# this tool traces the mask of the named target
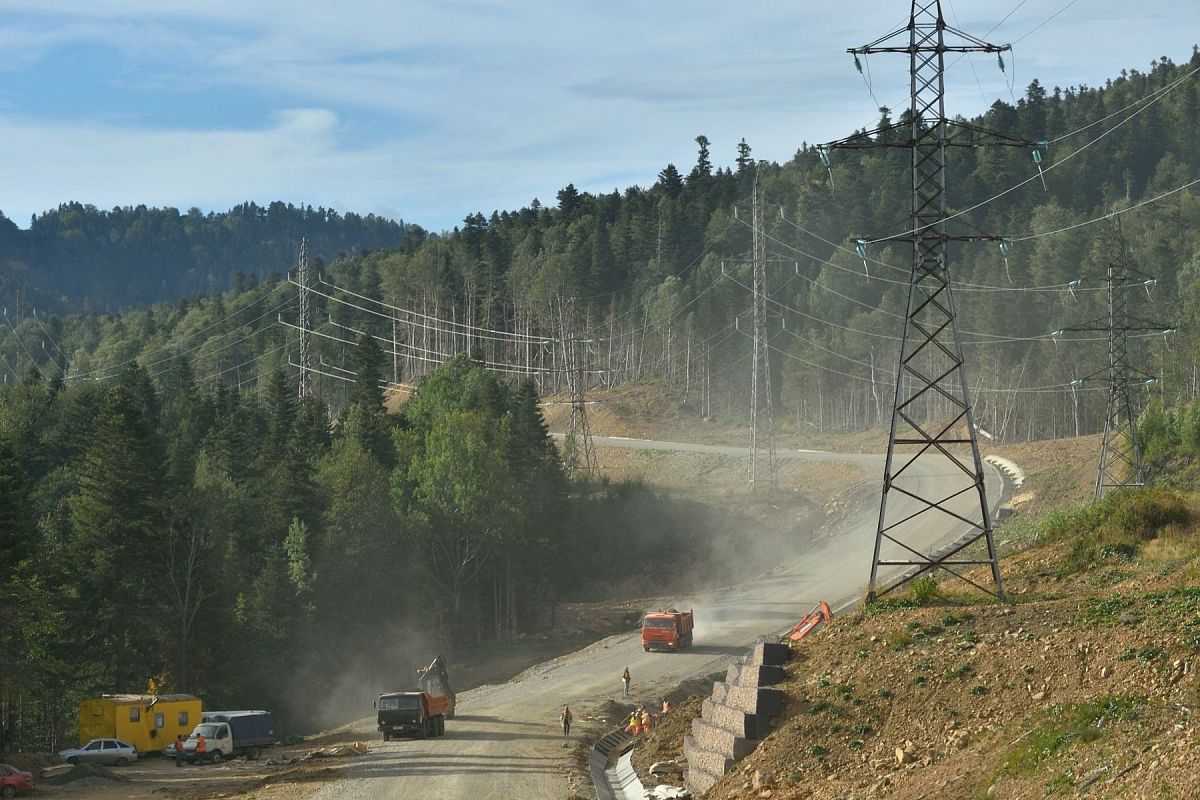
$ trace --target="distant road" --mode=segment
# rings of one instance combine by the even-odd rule
[[[374,730],[373,717],[359,722],[361,738],[374,740],[370,753],[346,769],[344,778],[314,793],[318,800],[405,800],[411,798],[490,800],[561,799],[570,796],[564,776],[571,750],[565,747],[556,718],[566,702],[577,712],[577,728],[584,711],[610,699],[621,700],[620,674],[627,665],[632,675],[633,700],[649,704],[686,678],[723,670],[756,636],[789,628],[820,599],[836,606],[860,597],[868,580],[877,519],[883,456],[779,449],[778,458],[858,464],[872,479],[859,488],[865,497],[860,510],[843,521],[811,551],[754,582],[688,597],[667,598],[676,607],[696,609],[695,647],[677,654],[643,653],[638,633],[622,634],[535,667],[503,685],[481,687],[459,695],[459,717],[447,723],[445,738],[383,743]],[[963,488],[964,478],[954,467],[931,460],[914,467],[905,487],[948,498]],[[748,448],[594,436],[596,446],[715,454],[748,457]],[[905,537],[931,549],[961,533],[946,514],[937,519],[916,518]],[[893,491],[894,512],[905,517],[921,507]],[[1000,476],[986,464],[989,496],[995,505],[1001,490]],[[946,501],[957,512],[969,515],[973,492]],[[596,558],[617,559],[619,553],[598,553]]]
[[[744,447],[674,442],[624,437],[592,436],[595,446],[640,450],[670,451],[712,454],[748,458],[750,449]],[[830,457],[819,460],[845,461],[851,458],[842,458],[843,454],[830,453],[826,451],[786,449],[776,448],[777,459],[803,459],[817,455]],[[551,434],[557,439],[565,439],[565,434]]]

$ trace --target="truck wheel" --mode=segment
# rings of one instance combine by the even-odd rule
[[[447,710],[445,714],[445,718],[449,720],[454,720],[455,710],[452,706],[451,708]]]
[[[383,741],[388,742],[392,741],[391,740],[391,736],[390,732],[385,731],[384,733],[383,731]]]
[[[643,648],[644,652],[649,652],[650,648],[648,644],[643,644]]]
[[[211,753],[210,759],[212,763],[217,764],[221,763],[223,759],[222,751],[216,750]]]
[[[445,735],[445,719],[442,715],[437,718],[437,733],[436,735],[440,737]]]
[[[257,747],[252,747],[247,751],[246,756],[247,760],[254,761],[258,760],[261,755],[261,749]]]
[[[420,739],[424,739],[428,738],[429,734],[429,722],[427,719],[419,728],[418,732],[418,736]]]

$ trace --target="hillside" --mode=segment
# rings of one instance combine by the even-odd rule
[[[786,706],[774,733],[705,796],[708,800],[732,798],[920,798],[934,793],[949,798],[1062,796],[1188,798],[1197,796],[1200,743],[1193,717],[1200,705],[1200,686],[1195,673],[1198,639],[1200,559],[1195,512],[1177,496],[1149,491],[1108,501],[1100,508],[1054,514],[1039,526],[1042,541],[1004,559],[1002,567],[1013,604],[999,604],[960,594],[952,584],[920,586],[918,592],[843,616],[796,645],[785,684]],[[689,726],[682,716],[649,735],[634,760],[644,770],[655,760],[678,755]]]
[[[331,260],[341,254],[357,254],[364,250],[397,249],[406,243],[405,224],[378,217],[274,202],[266,206],[246,202],[226,212],[205,214],[194,208],[183,213],[173,208],[122,207],[107,211],[78,203],[66,203],[33,218],[26,230],[0,215],[0,300],[17,323],[35,308],[47,315],[78,311],[111,314],[128,308],[245,288],[274,274],[283,275],[294,265],[300,238],[308,237],[313,259]],[[425,232],[412,228],[413,243],[420,242]]]

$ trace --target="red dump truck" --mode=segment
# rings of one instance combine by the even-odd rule
[[[685,613],[672,608],[648,613],[642,619],[642,640],[643,650],[648,652],[653,649],[674,651],[691,645],[693,640],[694,614],[691,609]]]

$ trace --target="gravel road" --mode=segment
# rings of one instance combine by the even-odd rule
[[[684,679],[720,670],[757,636],[787,629],[821,599],[833,605],[859,597],[867,582],[877,520],[879,481],[863,484],[864,502],[809,552],[755,581],[689,597],[667,598],[675,607],[696,609],[695,646],[681,654],[643,653],[637,632],[610,637],[577,652],[534,667],[504,685],[482,687],[459,695],[458,716],[447,724],[444,738],[383,743],[375,732],[373,717],[360,721],[361,737],[374,740],[370,753],[346,769],[344,778],[315,792],[316,800],[405,800],[411,798],[448,799],[561,800],[572,795],[565,778],[570,750],[582,737],[563,738],[557,722],[562,703],[570,703],[577,715],[610,699],[621,700],[621,671],[628,666],[632,676],[632,700],[649,703]],[[971,485],[951,464],[924,457],[903,479],[903,489],[948,497]],[[904,538],[930,548],[957,537],[964,526],[945,515],[922,515],[904,524]],[[596,446],[746,455],[744,448],[596,437]],[[780,450],[779,457],[856,464],[875,476],[882,472],[882,456]],[[922,508],[898,492],[892,492],[889,520],[901,520]],[[970,517],[974,491],[947,501],[959,513]],[[993,505],[1001,494],[1000,477],[990,466],[985,466]]]

